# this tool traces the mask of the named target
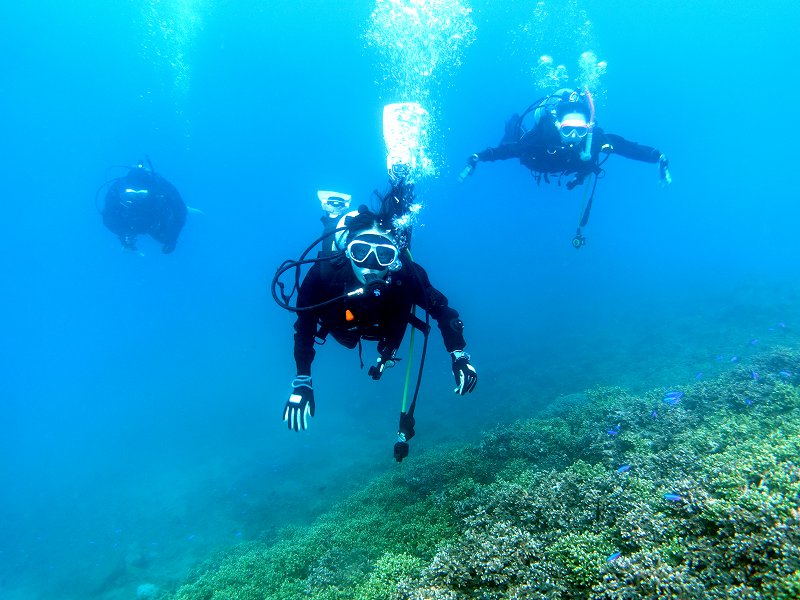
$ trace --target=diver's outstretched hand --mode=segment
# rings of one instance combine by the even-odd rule
[[[658,169],[659,167],[659,181],[663,188],[668,185],[672,183],[672,178],[669,169],[669,161],[665,154],[661,154],[659,158]]]
[[[475,369],[470,363],[470,356],[462,350],[456,350],[451,352],[452,360],[452,368],[455,379],[456,386],[454,392],[460,395],[464,395],[473,391],[477,383],[477,374]]]
[[[469,158],[467,163],[460,173],[458,177],[458,181],[462,182],[469,176],[473,173],[479,161],[478,155],[473,153]]]
[[[297,432],[301,429],[305,430],[308,426],[308,416],[313,417],[315,412],[315,403],[311,377],[298,375],[292,382],[293,391],[286,403],[283,414],[283,420],[287,422],[288,428]]]

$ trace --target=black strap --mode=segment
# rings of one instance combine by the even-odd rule
[[[596,189],[598,179],[598,175],[599,174],[595,173],[594,181],[590,195],[588,200],[582,217],[579,224],[579,227],[585,227],[588,222],[593,201]]]
[[[422,377],[426,355],[430,329],[430,304],[422,281],[417,271],[413,267],[413,260],[409,252],[406,253],[412,264],[412,268],[425,298],[425,322],[421,321],[412,311],[409,317],[409,323],[423,333],[424,338],[420,361],[420,365],[412,400],[406,411],[400,413],[398,432],[398,440],[394,446],[394,458],[398,463],[408,456],[409,450],[408,440],[412,438],[415,434],[414,428],[415,424],[414,414]]]
[[[422,320],[414,314],[412,313],[409,318],[409,324],[427,336],[431,328],[428,322]],[[427,311],[426,314],[427,317]]]
[[[426,309],[426,320],[423,322],[417,318],[421,322],[423,327],[421,330],[424,334],[423,347],[421,354],[419,371],[413,397],[406,413],[401,413],[401,427],[403,423],[403,414],[407,414],[411,419],[413,424],[413,416],[415,409],[419,391],[426,354],[430,328],[430,314]]]
[[[413,398],[406,412],[400,412],[398,431],[398,440],[394,446],[394,457],[397,462],[402,462],[402,460],[408,456],[409,450],[408,440],[414,437],[415,433],[415,421],[414,414],[426,355],[428,339],[428,333],[425,333],[420,362],[420,367],[414,392]],[[430,330],[429,319],[429,314],[426,309],[426,320],[424,324]]]
[[[320,324],[314,337],[315,344],[322,345],[326,342],[327,335],[330,333],[330,327]]]

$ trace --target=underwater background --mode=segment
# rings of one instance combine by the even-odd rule
[[[669,416],[669,436],[685,435],[716,420],[696,416],[735,397],[740,422],[760,396],[746,389],[712,395],[709,390],[762,382],[776,424],[729,434],[741,443],[767,438],[796,407],[800,308],[796,139],[797,67],[794,57],[800,12],[789,0],[688,2],[467,0],[323,1],[150,0],[143,2],[30,2],[5,5],[0,25],[3,203],[0,236],[3,247],[0,455],[0,598],[120,599],[171,596],[230,551],[282,539],[284,526],[307,527],[354,493],[357,502],[383,476],[383,494],[428,493],[431,485],[409,475],[463,466],[462,511],[473,486],[509,470],[490,450],[504,434],[514,440],[516,457],[536,464],[537,426],[520,424],[575,404],[573,432],[595,426],[600,446],[547,446],[565,460],[546,467],[565,470],[575,460],[620,462],[602,446],[625,434],[612,404],[654,401],[662,413],[661,391],[685,389],[687,399]],[[400,368],[374,383],[359,367],[357,354],[328,343],[313,365],[317,412],[306,433],[288,432],[281,418],[293,374],[292,315],[276,307],[267,288],[279,263],[299,255],[319,234],[317,189],[351,192],[355,206],[388,184],[381,121],[384,103],[421,101],[431,113],[430,149],[436,171],[416,185],[424,207],[414,233],[414,256],[461,315],[479,382],[473,395],[455,397],[448,357],[435,330],[431,336],[409,459],[398,465],[392,458],[405,369]],[[516,161],[481,164],[463,185],[456,178],[469,155],[499,141],[506,118],[547,93],[539,57],[549,55],[578,81],[585,51],[608,65],[595,81],[598,122],[605,130],[668,153],[674,183],[659,188],[655,166],[613,156],[605,165],[582,250],[571,247],[583,191],[537,183]],[[173,255],[142,239],[139,254],[123,251],[96,211],[95,191],[146,156],[199,214],[191,214]],[[418,573],[437,549],[430,541],[401,574]],[[286,597],[314,594],[311,579],[282,591]],[[353,567],[327,554],[329,572]],[[345,581],[336,581],[341,597],[357,597]],[[604,557],[616,548],[605,538],[595,548]],[[780,460],[798,462],[794,444]],[[797,509],[796,490],[787,488],[786,500]],[[266,588],[241,597],[270,597]],[[407,19],[410,10],[431,20]]]

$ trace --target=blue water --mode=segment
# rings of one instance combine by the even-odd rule
[[[1,265],[0,598],[135,599],[138,586],[149,582],[165,589],[183,580],[195,562],[243,540],[269,537],[286,523],[304,523],[375,474],[400,467],[390,459],[404,373],[399,368],[376,384],[359,371],[357,355],[330,344],[319,352],[313,369],[318,413],[305,434],[288,433],[280,417],[293,374],[291,315],[274,305],[266,287],[280,261],[298,255],[319,232],[316,189],[348,190],[359,204],[387,183],[380,111],[395,98],[383,64],[362,38],[374,3],[281,0],[226,2],[175,0],[158,2],[28,2],[6,6],[0,24],[3,208],[0,225]],[[418,185],[425,207],[414,240],[415,256],[461,314],[480,381],[474,395],[454,398],[449,363],[436,332],[431,340],[410,459],[436,444],[469,442],[491,427],[537,413],[539,407],[595,385],[620,385],[636,391],[710,376],[775,344],[797,345],[800,328],[800,261],[795,232],[798,220],[795,34],[800,12],[789,0],[678,2],[546,2],[550,17],[532,21],[534,1],[473,0],[475,40],[429,89],[438,175]],[[569,66],[587,48],[609,63],[596,119],[605,130],[669,153],[674,183],[665,191],[656,186],[656,167],[612,156],[598,190],[584,248],[577,252],[569,245],[578,217],[582,191],[537,184],[516,161],[482,164],[464,185],[455,178],[469,154],[499,142],[506,117],[541,96],[530,73],[540,54],[549,52]],[[131,165],[146,155],[200,215],[191,215],[172,256],[142,240],[143,256],[123,252],[94,209],[94,193],[119,165]],[[591,38],[578,35],[580,9],[591,19]]]

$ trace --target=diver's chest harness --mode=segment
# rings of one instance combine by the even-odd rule
[[[369,374],[373,379],[380,379],[385,367],[394,365],[397,360],[396,355],[409,324],[426,335],[431,327],[413,313],[414,302],[407,294],[404,279],[390,274],[385,278],[364,284],[354,290],[345,290],[340,297],[342,302],[337,302],[328,307],[320,317],[315,336],[315,343],[321,345],[325,343],[328,335],[332,335],[339,343],[351,349],[358,346],[360,366],[364,368],[361,340],[378,342],[377,348],[379,356],[376,366],[370,367]],[[397,316],[404,313],[406,318]]]
[[[591,150],[591,132],[583,142],[585,146],[583,150],[578,153],[576,148],[566,147],[562,145],[550,145],[539,148],[533,153],[519,160],[530,170],[538,186],[542,182],[551,183],[551,176],[557,176],[556,183],[560,187],[564,178],[571,176],[563,185],[570,191],[585,182],[588,177],[595,175],[591,186],[586,188],[581,206],[576,233],[571,242],[576,249],[580,249],[585,243],[585,237],[582,233],[582,228],[588,224],[598,180],[603,177],[605,173],[602,166],[609,157],[612,149],[609,145],[603,145],[600,150],[607,153],[602,158],[593,156]]]

